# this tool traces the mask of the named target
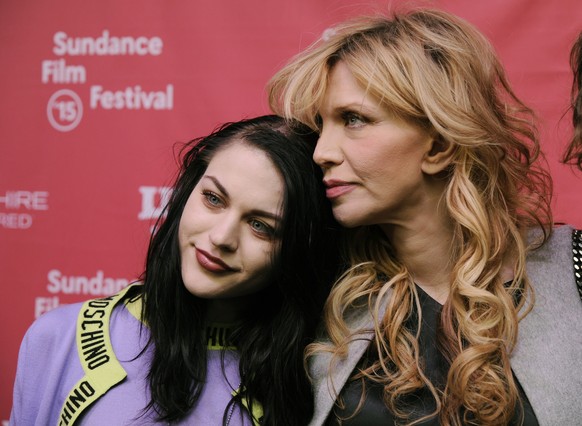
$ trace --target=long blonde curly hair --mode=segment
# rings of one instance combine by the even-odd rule
[[[318,111],[326,91],[330,72],[338,61],[345,63],[366,92],[390,112],[423,129],[436,133],[456,146],[452,164],[447,171],[447,185],[441,200],[454,224],[450,261],[453,266],[450,293],[440,316],[439,343],[450,365],[445,389],[437,389],[424,373],[418,346],[418,335],[404,326],[418,300],[413,279],[384,234],[374,225],[347,230],[345,248],[351,266],[334,285],[325,309],[324,321],[330,341],[313,344],[308,351],[308,356],[321,351],[331,352],[335,361],[345,355],[354,330],[350,330],[345,319],[350,310],[365,304],[373,315],[377,361],[359,374],[384,386],[384,402],[401,421],[415,424],[426,418],[411,421],[407,412],[397,403],[402,396],[425,387],[430,390],[436,402],[436,410],[429,417],[438,416],[441,424],[507,424],[520,403],[518,388],[512,374],[509,358],[516,342],[519,321],[533,305],[533,292],[525,270],[526,254],[533,247],[523,240],[526,228],[539,227],[544,231],[539,246],[548,238],[552,221],[550,208],[551,180],[543,166],[533,112],[517,98],[491,45],[474,27],[461,19],[441,11],[418,10],[390,17],[378,16],[361,18],[343,23],[326,32],[326,37],[295,57],[273,77],[268,86],[271,107],[276,113],[318,129]],[[512,284],[505,283],[501,272],[508,257],[515,259]],[[384,313],[379,314],[383,295],[390,293]]]

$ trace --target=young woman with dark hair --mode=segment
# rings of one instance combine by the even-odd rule
[[[321,172],[311,163],[315,137],[307,127],[292,125],[273,115],[224,125],[214,133],[189,143],[163,219],[158,220],[148,251],[145,271],[140,282],[118,296],[60,308],[41,317],[27,333],[20,353],[11,424],[149,424],[297,425],[305,423],[313,413],[313,396],[303,363],[304,348],[313,338],[327,290],[335,275],[336,227],[321,182]],[[95,350],[103,339],[103,351]]]

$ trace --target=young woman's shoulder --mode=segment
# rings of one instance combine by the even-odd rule
[[[110,297],[62,306],[44,314],[32,324],[25,335],[20,348],[14,391],[14,398],[10,424],[57,424],[65,400],[85,373],[79,354],[77,331],[81,332],[86,346],[83,351],[89,364],[99,364],[100,360],[111,359],[121,354],[123,360],[135,358],[143,345],[138,347],[140,335],[146,341],[148,335],[139,333],[140,323],[120,301],[125,292]],[[105,341],[110,334],[113,351],[105,353]],[[126,368],[127,361],[121,368]]]
[[[19,352],[16,378],[14,388],[11,424],[36,424],[44,419],[57,419],[64,397],[84,373],[78,359],[75,338],[77,317],[82,304],[76,303],[59,307],[42,315],[30,326],[23,339]]]
[[[23,340],[23,349],[28,352],[35,353],[41,351],[40,355],[46,356],[56,351],[62,350],[64,346],[68,346],[75,343],[75,334],[77,319],[82,303],[74,303],[76,304],[63,305],[44,314],[35,320],[26,333]]]

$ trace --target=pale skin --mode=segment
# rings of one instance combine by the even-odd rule
[[[186,204],[179,226],[182,277],[187,290],[194,295],[208,300],[208,321],[225,323],[236,322],[248,301],[256,292],[270,284],[271,261],[279,243],[276,231],[282,219],[281,207],[283,202],[284,188],[283,180],[275,166],[265,153],[240,141],[235,141],[217,152],[211,160],[204,174],[193,190]]]
[[[322,130],[314,155],[314,160],[324,170],[324,181],[328,187],[327,194],[331,201],[336,219],[343,225],[349,227],[378,224],[390,239],[400,258],[407,267],[418,285],[440,304],[444,303],[448,297],[452,267],[450,257],[453,232],[451,220],[446,211],[442,198],[446,183],[440,176],[451,162],[454,151],[453,145],[436,136],[394,117],[363,89],[344,62],[339,61],[330,73],[328,86],[319,112],[322,120]]]

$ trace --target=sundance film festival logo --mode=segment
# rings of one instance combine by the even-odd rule
[[[47,116],[52,128],[62,132],[69,132],[78,126],[83,116],[84,109],[79,93],[88,101],[85,112],[98,109],[107,110],[174,110],[174,85],[166,82],[160,87],[143,87],[139,84],[132,84],[126,87],[105,87],[99,83],[87,86],[89,73],[84,63],[71,63],[72,61],[81,62],[85,56],[103,57],[108,56],[132,56],[140,59],[146,56],[155,57],[162,55],[164,44],[159,36],[119,36],[110,34],[109,30],[105,29],[97,36],[71,36],[62,30],[54,33],[52,53],[58,58],[45,59],[41,61],[41,80],[42,84],[75,85],[76,91],[67,88],[56,91],[50,98],[47,105]]]
[[[49,121],[53,128],[62,132],[67,132],[72,130],[77,127],[80,122],[83,115],[83,105],[79,96],[73,91],[69,89],[63,89],[54,93],[48,101],[47,110],[47,116]]]

